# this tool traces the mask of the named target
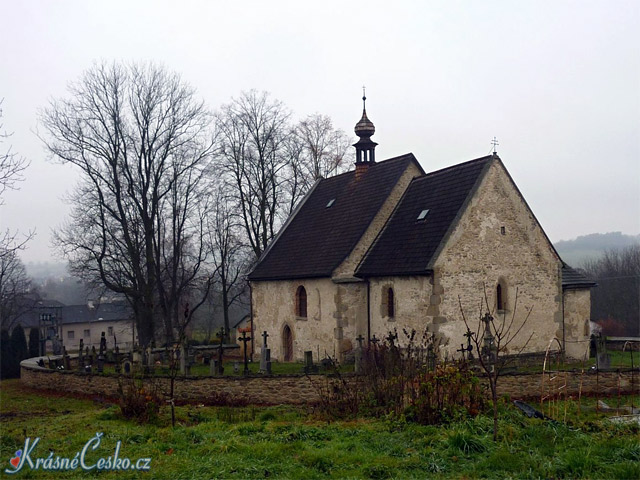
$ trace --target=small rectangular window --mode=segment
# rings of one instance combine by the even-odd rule
[[[74,331],[70,330],[67,333],[68,340],[69,339],[74,339],[75,335]]]
[[[506,234],[506,230],[505,226],[501,226],[501,234],[504,235]]]
[[[85,329],[83,333],[83,336],[86,337],[90,337],[90,329]]]
[[[417,218],[418,221],[423,220],[424,220],[429,212],[429,209],[426,209],[421,211]]]
[[[107,335],[109,336],[113,336],[113,328],[114,327],[110,326],[108,327],[108,331]]]

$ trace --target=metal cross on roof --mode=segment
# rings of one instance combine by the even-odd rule
[[[493,152],[494,154],[497,153],[496,148],[499,144],[496,137],[494,136],[492,141],[491,142],[492,146],[493,144]]]

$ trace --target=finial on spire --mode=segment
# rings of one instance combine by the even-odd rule
[[[497,153],[496,146],[499,145],[499,142],[498,142],[496,137],[494,136],[492,141],[491,142],[492,146],[493,144],[493,154],[495,154]]]
[[[368,119],[366,111],[366,88],[363,84],[362,90],[363,88],[363,112],[360,120],[356,125],[354,130],[360,141],[353,145],[356,147],[356,161],[357,171],[361,173],[367,168],[369,164],[375,163],[375,155],[374,151],[377,144],[371,140],[371,136],[375,133],[375,125]]]

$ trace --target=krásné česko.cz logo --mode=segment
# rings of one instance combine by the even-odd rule
[[[88,455],[89,451],[94,451],[99,447],[103,434],[100,432],[86,442],[83,448],[71,458],[57,456],[51,450],[47,457],[37,457],[35,450],[40,438],[36,437],[33,441],[28,437],[25,441],[24,448],[16,451],[14,456],[9,460],[10,466],[3,471],[7,474],[14,474],[27,467],[33,470],[60,471],[80,469],[87,471],[98,470],[133,470],[146,471],[150,470],[151,458],[143,458],[134,460],[124,457],[120,457],[121,441],[117,441],[114,454],[107,457],[101,457],[96,459],[94,455]]]

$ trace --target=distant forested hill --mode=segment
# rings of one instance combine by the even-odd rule
[[[600,257],[606,250],[622,248],[635,244],[640,244],[640,235],[627,235],[620,232],[611,232],[606,234],[596,233],[578,237],[572,240],[562,240],[555,243],[554,246],[563,260],[570,265],[576,267],[581,267],[588,260],[594,260]]]

